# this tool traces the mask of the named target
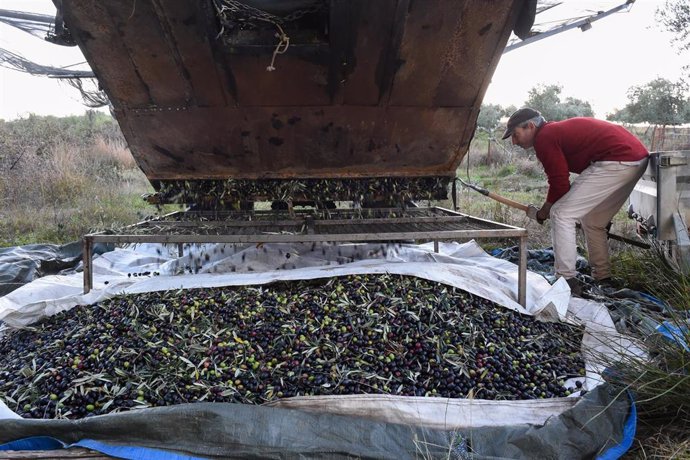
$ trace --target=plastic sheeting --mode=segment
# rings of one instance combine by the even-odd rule
[[[64,245],[38,244],[4,248],[0,248],[0,297],[40,277],[53,274],[73,272],[74,268],[82,261],[82,247],[79,242]],[[102,244],[94,246],[94,253],[99,254],[114,249]]]
[[[150,449],[159,449],[163,452],[209,458],[338,459],[356,458],[369,459],[410,459],[417,458],[470,459],[526,459],[547,458],[552,459],[617,458],[616,451],[625,451],[632,441],[630,426],[635,420],[627,396],[613,392],[605,385],[589,393],[570,409],[540,424],[511,424],[509,420],[502,426],[472,428],[456,430],[439,430],[416,426],[378,422],[363,418],[247,405],[199,403],[151,409],[89,418],[80,420],[0,420],[0,444],[21,439],[25,448],[30,447],[31,437],[49,436],[69,445],[75,443],[126,458],[166,458],[152,455]]]
[[[188,247],[184,257],[176,257],[177,248],[158,245],[140,245],[103,254],[93,261],[94,290],[83,296],[83,283],[81,274],[45,277],[0,299],[0,320],[12,327],[21,327],[79,304],[90,304],[119,294],[187,288],[261,284],[282,280],[310,279],[370,273],[387,273],[416,276],[454,286],[493,301],[503,306],[547,320],[565,320],[569,298],[569,289],[563,280],[551,285],[539,275],[528,272],[526,310],[517,303],[517,268],[514,264],[489,256],[474,241],[465,244],[445,243],[439,244],[439,253],[433,252],[433,244],[418,245],[332,244],[269,244],[257,246],[223,244]],[[182,276],[175,273],[189,273]]]
[[[138,293],[158,290],[260,284],[281,280],[327,278],[352,274],[386,273],[416,276],[460,288],[509,308],[550,321],[571,321],[586,325],[582,351],[586,359],[587,377],[583,387],[599,391],[603,369],[595,357],[604,354],[630,352],[632,344],[615,331],[610,315],[603,305],[580,299],[571,299],[567,284],[562,279],[551,285],[540,275],[528,272],[527,306],[523,308],[517,302],[517,267],[512,263],[489,256],[475,242],[439,244],[439,253],[433,252],[433,245],[317,244],[211,245],[187,247],[185,257],[177,257],[177,248],[154,245],[139,245],[106,253],[94,260],[94,289],[84,296],[82,274],[47,276],[20,288],[0,299],[0,320],[12,327],[21,327],[79,304],[90,304],[123,293]],[[473,450],[478,447],[476,439],[484,439],[487,454],[517,458],[504,452],[528,452],[538,444],[549,445],[537,431],[582,405],[580,397],[526,401],[449,400],[438,398],[416,398],[393,396],[354,395],[356,396],[293,398],[275,402],[276,407],[224,408],[220,405],[206,413],[202,406],[183,409],[161,408],[95,417],[106,426],[124,419],[131,420],[128,429],[118,435],[129,443],[152,447],[150,440],[140,436],[139,426],[159,414],[189,414],[197,430],[213,432],[216,423],[226,426],[245,422],[236,418],[240,412],[249,411],[246,422],[274,432],[276,442],[288,453],[302,445],[307,459],[311,448],[293,440],[284,444],[291,434],[281,432],[281,422],[261,422],[265,410],[299,409],[300,417],[349,417],[353,429],[368,431],[360,423],[378,423],[411,430],[422,430],[426,435],[439,430],[445,437],[444,449],[449,447],[448,430],[471,430]],[[587,438],[583,444],[575,443],[573,449],[586,452],[585,445],[600,448],[616,437],[629,408],[626,399],[619,414],[612,415],[606,405],[596,407],[595,413],[608,420],[601,430],[572,433],[563,425],[556,431],[563,437]],[[81,428],[95,422],[86,419],[77,422],[54,421],[42,426],[69,427],[60,429],[64,436],[78,426],[80,439],[90,436]],[[0,432],[7,427],[33,427],[36,422],[11,419],[13,412],[5,411],[8,420],[0,421]],[[388,456],[377,450],[371,458],[405,458],[410,455],[409,445],[403,448],[386,446],[385,452],[398,452],[400,456]],[[331,444],[329,426],[316,423],[321,432],[310,442]],[[250,452],[266,452],[264,438],[252,438]],[[514,446],[515,427],[532,441]],[[48,431],[22,431],[24,436],[51,435]],[[586,455],[570,456],[556,452],[549,458],[582,458]],[[359,450],[340,451],[331,447],[335,459],[344,451],[351,455]],[[332,432],[339,442],[344,440],[340,427]],[[216,416],[216,411],[227,412],[228,420]],[[498,431],[489,436],[477,427]],[[500,442],[490,449],[494,434]],[[399,439],[400,434],[395,427],[392,438]],[[217,455],[203,448],[204,455]],[[163,417],[160,426],[168,426]],[[192,415],[198,410],[206,415]],[[234,434],[245,432],[236,428]],[[276,454],[275,458],[290,458]]]

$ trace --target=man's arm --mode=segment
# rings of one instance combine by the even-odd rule
[[[561,148],[560,141],[549,132],[544,132],[536,139],[534,147],[537,159],[541,162],[549,184],[548,190],[544,206],[542,206],[542,216],[548,218],[551,205],[568,192],[570,188],[570,176],[569,167],[564,153]]]

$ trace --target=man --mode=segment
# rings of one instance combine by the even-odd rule
[[[635,136],[619,125],[592,118],[577,117],[557,122],[546,122],[539,112],[530,108],[523,108],[510,115],[503,139],[511,137],[512,143],[526,149],[533,148],[547,175],[549,187],[545,202],[540,209],[530,205],[526,215],[542,224],[545,219],[551,218],[551,233],[555,257],[555,272],[566,279],[574,295],[582,294],[582,286],[576,277],[576,223],[580,222],[585,233],[592,275],[599,284],[609,284],[611,275],[607,239],[607,226],[626,200],[646,168],[649,154],[646,148]],[[570,184],[570,172],[580,175]]]

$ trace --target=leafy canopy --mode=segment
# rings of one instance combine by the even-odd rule
[[[657,78],[646,84],[632,87],[628,90],[628,104],[622,109],[608,116],[608,120],[632,123],[648,123],[656,125],[677,125],[690,122],[690,99],[687,98],[688,86],[683,80],[672,82],[664,78]]]
[[[674,33],[675,37],[673,41],[678,47],[680,51],[686,51],[690,50],[690,2],[687,0],[667,0],[662,7],[657,8],[656,13],[657,20],[670,32]]]
[[[507,115],[506,110],[502,106],[495,104],[482,104],[479,113],[477,123],[477,129],[489,132],[494,131],[499,125],[502,118]]]
[[[564,102],[561,99],[562,86],[554,84],[546,85],[540,84],[528,91],[528,98],[525,105],[540,111],[546,120],[551,121],[557,121],[580,116],[589,117],[593,117],[594,113],[590,103],[573,97],[567,97]]]

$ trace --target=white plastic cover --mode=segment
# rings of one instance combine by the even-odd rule
[[[552,286],[540,275],[528,272],[526,310],[517,303],[517,268],[514,264],[490,256],[473,241],[468,243],[439,243],[439,253],[433,252],[433,244],[416,245],[300,243],[294,244],[238,245],[227,244],[190,246],[186,248],[183,258],[177,258],[177,247],[154,244],[138,245],[105,253],[93,261],[94,289],[84,296],[82,274],[43,277],[0,298],[0,320],[12,327],[21,327],[79,304],[91,304],[121,293],[136,293],[174,289],[264,284],[280,280],[300,280],[369,273],[387,273],[416,276],[454,286],[493,301],[507,308],[551,320],[564,320],[570,295],[567,284],[559,281]],[[190,269],[196,274],[174,275]]]

